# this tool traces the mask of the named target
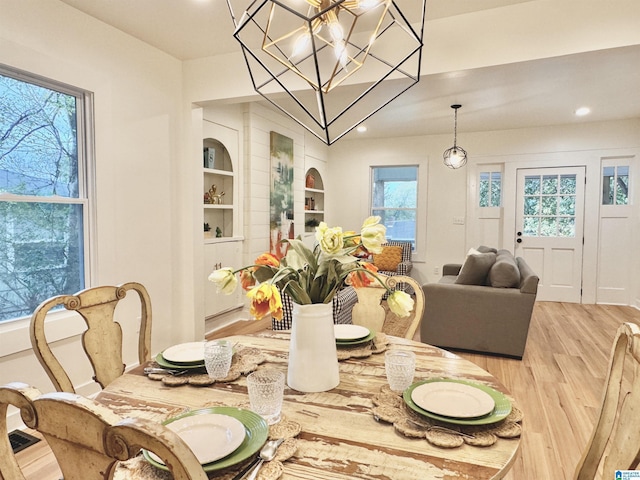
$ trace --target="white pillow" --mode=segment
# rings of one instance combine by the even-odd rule
[[[482,253],[480,252],[474,248],[470,248],[465,257],[465,259],[471,255],[478,255]]]

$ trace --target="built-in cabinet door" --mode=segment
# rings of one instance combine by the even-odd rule
[[[210,273],[215,270],[224,267],[239,268],[241,261],[241,241],[230,241],[208,244],[204,244],[205,278],[205,316],[210,317],[242,306],[243,302],[242,296],[243,292],[239,286],[232,295],[227,295],[223,293],[217,293],[217,288],[215,284],[207,280]]]

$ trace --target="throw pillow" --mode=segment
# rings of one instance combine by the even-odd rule
[[[510,252],[501,250],[501,253],[496,257],[496,261],[489,271],[489,282],[492,287],[501,288],[514,288],[519,286],[520,282],[520,272],[514,257]]]
[[[470,248],[467,253],[465,258],[471,255],[476,255],[482,253],[488,253],[486,252],[482,252],[473,248]]]
[[[481,253],[498,253],[497,249],[493,248],[494,247],[489,247],[482,245],[481,245],[476,249]]]
[[[469,255],[465,261],[458,276],[455,281],[456,284],[475,285],[485,285],[486,279],[489,271],[496,259],[496,253],[485,253],[473,255]]]
[[[384,246],[381,254],[373,254],[373,263],[380,271],[389,271],[396,272],[398,265],[402,260],[402,246]]]

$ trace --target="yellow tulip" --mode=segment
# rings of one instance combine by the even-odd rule
[[[270,313],[276,320],[281,320],[283,315],[281,296],[276,286],[269,283],[262,283],[249,291],[247,295],[251,300],[250,314],[258,320]]]

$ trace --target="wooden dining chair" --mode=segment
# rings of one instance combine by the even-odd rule
[[[72,382],[56,356],[54,355],[45,335],[45,322],[47,315],[54,307],[63,306],[67,310],[77,312],[85,321],[87,329],[82,336],[82,345],[91,363],[94,373],[93,379],[103,388],[123,373],[125,368],[123,361],[122,348],[123,343],[121,326],[114,318],[115,309],[119,301],[125,298],[128,291],[133,290],[138,294],[141,305],[140,326],[138,342],[138,356],[140,364],[150,361],[151,321],[151,302],[146,288],[139,283],[131,282],[116,286],[102,286],[86,289],[73,295],[61,295],[50,298],[39,305],[34,312],[31,319],[30,330],[31,341],[34,352],[57,390],[66,392],[75,393]]]
[[[389,277],[380,275],[387,286],[393,290],[397,288],[407,292],[407,285],[413,289],[414,308],[408,317],[400,317],[391,311],[383,300],[386,290],[377,281],[366,287],[355,288],[358,297],[358,301],[352,310],[352,320],[353,324],[365,326],[371,330],[409,339],[413,338],[420,323],[424,312],[424,293],[420,285],[411,277],[400,275]]]
[[[25,384],[18,382],[0,386],[0,480],[26,480],[13,453],[7,432],[7,406],[12,405],[19,408],[24,424],[41,433],[48,443],[66,480],[111,480],[119,467],[119,462],[135,457],[143,449],[153,452],[167,465],[175,480],[206,480],[207,476],[195,455],[181,438],[162,424],[143,419],[123,419],[109,409],[77,394],[62,392],[55,392],[42,395],[38,390]],[[136,480],[135,474],[128,470],[123,478]]]
[[[619,327],[613,345],[603,399],[600,412],[590,440],[577,466],[574,480],[614,479],[616,470],[636,470],[640,465],[640,329],[636,324],[624,323]],[[602,476],[597,476],[602,466]]]

